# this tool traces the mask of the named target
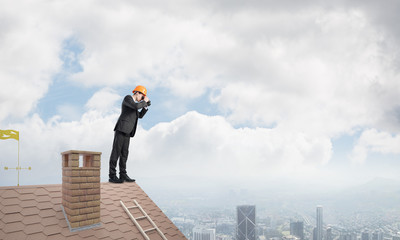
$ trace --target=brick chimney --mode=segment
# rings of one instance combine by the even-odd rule
[[[62,181],[62,202],[63,210],[71,231],[76,231],[90,228],[100,226],[100,168],[101,152],[96,152],[73,150],[62,152],[62,170],[63,174]]]

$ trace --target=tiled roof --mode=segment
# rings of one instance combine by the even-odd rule
[[[155,223],[168,240],[184,240],[186,238],[141,188],[135,183],[125,183],[121,184],[101,183],[101,226],[94,228],[75,232],[71,232],[69,228],[61,208],[62,195],[61,190],[61,184],[55,185],[22,186],[18,187],[0,187],[0,239],[5,239],[9,240],[16,239],[20,240],[27,239],[125,239],[132,239],[143,240],[144,238],[123,209],[119,201],[123,201],[126,206],[133,206],[133,198],[137,201]],[[162,239],[156,231],[148,232],[148,234],[151,240],[155,240]],[[142,220],[141,224],[144,229],[152,228],[150,224],[147,220]],[[133,209],[131,212],[134,217],[139,217],[139,212]]]

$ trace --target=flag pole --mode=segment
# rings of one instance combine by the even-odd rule
[[[18,140],[18,167],[19,169],[20,164],[19,157],[20,146],[19,148],[20,143],[19,145],[19,138]],[[20,172],[18,169],[18,186],[19,186],[19,172]]]

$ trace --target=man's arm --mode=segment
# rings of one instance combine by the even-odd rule
[[[143,117],[146,113],[148,110],[147,108],[143,108],[139,113],[138,119],[139,117],[140,119],[143,118]]]
[[[148,102],[144,101],[139,102],[137,103],[133,100],[132,96],[128,95],[124,98],[123,102],[123,106],[124,105],[128,107],[137,110],[141,108],[142,108],[146,107],[150,105]]]

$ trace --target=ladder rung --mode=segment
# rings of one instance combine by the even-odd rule
[[[148,217],[144,216],[142,216],[134,219],[139,220],[140,220]]]
[[[148,232],[154,230],[156,230],[156,228],[152,228],[150,229],[144,230],[144,232]]]
[[[138,208],[138,206],[130,206],[132,207],[127,207],[127,209]]]

